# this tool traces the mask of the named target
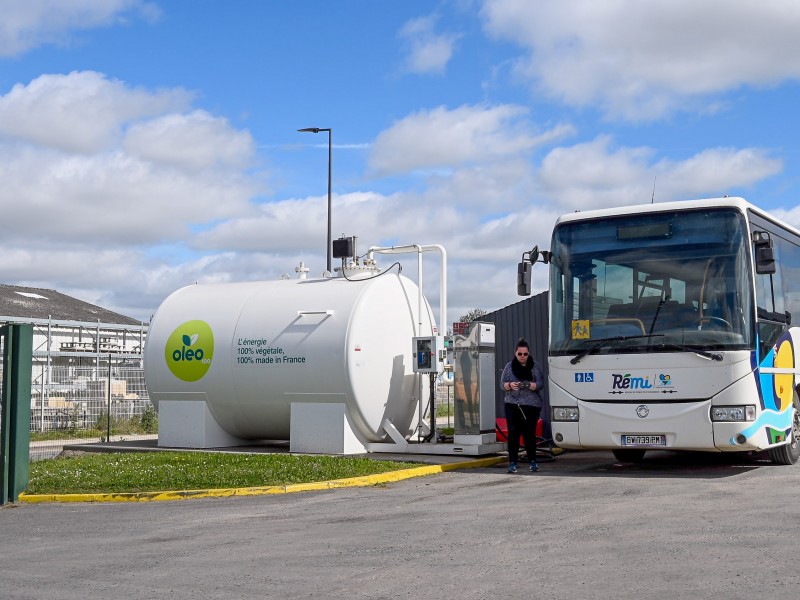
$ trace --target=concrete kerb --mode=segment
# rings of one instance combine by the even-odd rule
[[[70,502],[140,502],[181,500],[197,498],[215,498],[239,496],[254,496],[324,490],[348,487],[362,487],[395,482],[415,477],[421,477],[459,469],[487,467],[508,460],[504,455],[453,463],[430,465],[365,476],[318,482],[272,486],[218,489],[116,493],[76,494],[21,494],[17,501],[21,503]]]

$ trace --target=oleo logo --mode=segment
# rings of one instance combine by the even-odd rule
[[[193,320],[184,323],[175,329],[167,340],[165,351],[165,360],[171,372],[179,379],[190,382],[199,380],[207,373],[212,361],[214,349],[213,331],[205,321]]]

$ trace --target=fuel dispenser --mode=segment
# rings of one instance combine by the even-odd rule
[[[472,322],[465,334],[455,334],[453,338],[454,368],[454,390],[455,412],[454,443],[480,445],[496,443],[495,424],[496,420],[495,407],[495,327],[494,323]]]

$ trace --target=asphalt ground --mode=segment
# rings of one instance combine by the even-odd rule
[[[19,503],[0,510],[0,595],[6,599],[183,598],[350,598],[367,599],[412,598],[636,598],[760,598],[796,595],[799,576],[793,541],[800,532],[800,467],[774,466],[760,456],[652,453],[641,465],[621,465],[607,452],[575,452],[542,464],[540,473],[506,474],[504,463],[451,471],[384,484],[275,495],[190,499],[173,502]]]

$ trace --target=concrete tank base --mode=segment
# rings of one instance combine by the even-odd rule
[[[243,445],[246,441],[231,435],[222,428],[213,417],[204,399],[196,400],[162,400],[159,405],[159,422],[158,447],[190,448],[197,449],[227,447]]]
[[[363,454],[367,449],[358,438],[349,420],[346,404],[342,403],[291,403],[291,414],[290,453],[341,455]],[[159,430],[158,447],[202,449],[223,448],[246,445],[252,442],[231,435],[219,426],[204,400],[162,400],[159,406]]]
[[[491,443],[473,444],[431,443],[422,442],[418,443],[410,442],[405,446],[401,447],[395,444],[387,443],[373,443],[367,444],[368,452],[375,453],[437,455],[451,455],[484,456],[496,454],[507,450],[506,444],[498,442]]]
[[[290,427],[290,452],[295,453],[347,455],[354,454],[362,454],[366,452],[364,445],[360,442],[350,422],[346,405],[342,403],[301,403],[293,402],[291,406]]]
[[[484,456],[504,451],[507,446],[503,443],[459,438],[459,443],[417,443],[403,439],[388,421],[384,423],[388,432],[396,437],[395,443],[362,443],[350,422],[346,405],[342,403],[293,403],[291,405],[291,431],[289,443],[289,452],[302,454],[351,455],[371,453]],[[201,449],[224,448],[250,445],[253,441],[234,437],[221,428],[214,418],[204,400],[162,400],[159,406],[158,447]]]

